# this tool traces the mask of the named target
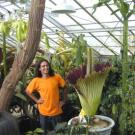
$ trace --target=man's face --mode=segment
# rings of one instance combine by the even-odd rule
[[[49,66],[47,62],[45,61],[43,61],[40,65],[40,69],[38,70],[40,70],[42,74],[48,74],[49,70]]]

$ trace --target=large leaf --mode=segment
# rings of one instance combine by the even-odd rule
[[[121,4],[120,9],[120,11],[124,18],[125,16],[126,18],[127,13],[128,15],[129,9],[129,4],[125,2],[121,1],[120,6]]]
[[[47,34],[44,32],[42,32],[41,35],[41,37],[44,41],[46,46],[45,46],[48,50],[50,47],[49,38]]]
[[[96,72],[90,75],[83,79],[79,79],[77,82],[78,94],[82,107],[86,114],[90,116],[94,116],[100,104],[101,97],[102,93],[103,86],[105,82],[105,80],[110,69],[111,68],[107,68],[104,72]]]
[[[10,21],[4,21],[0,22],[0,33],[5,34],[3,35],[8,36],[9,35],[12,23],[12,20],[8,20]]]
[[[23,100],[23,101],[27,101],[26,97],[20,92],[19,92],[15,94],[15,96]]]
[[[103,6],[105,4],[110,2],[112,0],[99,0],[99,2],[93,5],[93,10],[92,14],[94,14],[97,8]]]
[[[15,21],[12,25],[12,26],[16,31],[16,38],[19,42],[23,42],[26,38],[27,34],[27,31],[28,25],[26,21],[22,19]]]

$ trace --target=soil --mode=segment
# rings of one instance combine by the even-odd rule
[[[89,125],[86,125],[86,123],[81,124],[85,127],[88,126],[90,128],[95,128],[93,129],[101,128],[99,129],[107,127],[111,124],[110,123],[104,120],[97,118],[93,118],[93,121],[91,123],[93,124]],[[73,119],[71,123],[71,124],[75,126],[76,125],[80,124],[81,123],[79,118],[77,117]]]
[[[104,120],[98,118],[94,118],[93,121],[92,125],[88,126],[90,127],[97,128],[101,128],[99,129],[103,128],[108,127],[110,123]]]

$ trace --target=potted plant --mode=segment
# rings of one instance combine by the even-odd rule
[[[82,126],[88,127],[88,132],[92,133],[91,134],[106,135],[110,135],[111,131],[111,129],[114,125],[114,121],[112,119],[105,116],[97,115],[95,115],[100,104],[103,86],[105,82],[105,80],[111,68],[111,65],[108,63],[99,64],[95,65],[95,67],[93,66],[92,49],[90,48],[88,48],[87,63],[86,76],[84,70],[85,67],[81,68],[81,71],[84,71],[79,74],[79,70],[75,71],[75,70],[71,73],[70,73],[67,78],[71,83],[71,81],[75,83],[75,86],[74,84],[77,94],[78,94],[81,105],[86,117],[80,117],[80,116],[73,118],[70,120],[69,120],[68,124],[72,126],[73,125],[71,124],[76,125],[76,121],[77,119],[79,120],[79,124],[82,123]],[[76,81],[75,82],[74,77],[76,77]],[[86,125],[86,124],[90,124],[91,125]],[[101,123],[101,127],[100,125]]]

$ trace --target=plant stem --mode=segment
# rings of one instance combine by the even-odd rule
[[[125,123],[124,128],[122,132],[123,135],[126,134],[126,127],[127,123],[126,125],[127,113],[127,107],[128,105],[126,101],[126,94],[128,90],[128,75],[129,69],[128,65],[129,67],[128,62],[128,18],[125,17],[123,23],[123,45],[122,60],[122,110],[125,114],[123,118],[121,119],[125,119]]]
[[[7,70],[6,57],[6,37],[4,33],[3,34],[3,60],[4,74],[4,78],[7,74]]]
[[[87,67],[86,76],[90,75],[93,71],[93,55],[92,48],[87,47]]]
[[[128,19],[124,19],[124,23],[123,34],[123,49],[122,64],[122,87],[124,96],[123,94],[124,97],[126,93],[126,92],[128,89],[128,82],[127,84],[128,76]]]

